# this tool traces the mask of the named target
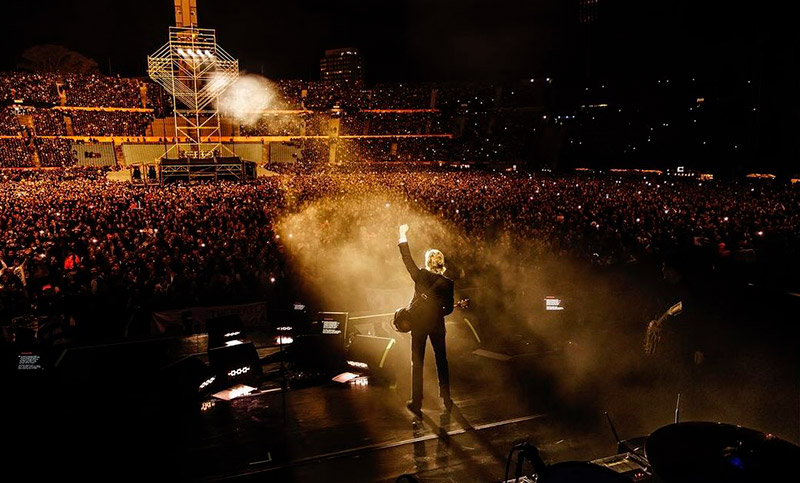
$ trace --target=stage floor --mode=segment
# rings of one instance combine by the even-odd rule
[[[212,397],[176,406],[149,389],[148,383],[110,389],[102,380],[77,392],[49,386],[19,386],[5,397],[13,403],[6,413],[6,434],[12,447],[8,461],[15,481],[46,476],[68,475],[87,480],[227,481],[363,481],[394,482],[403,474],[414,474],[420,481],[503,482],[509,452],[516,443],[527,442],[538,447],[545,462],[588,461],[616,454],[616,443],[603,412],[609,411],[621,439],[644,436],[673,421],[676,393],[682,392],[681,419],[728,422],[771,432],[796,443],[798,415],[796,409],[797,381],[776,352],[774,361],[765,360],[762,352],[738,353],[739,365],[705,367],[696,373],[682,374],[647,370],[628,372],[624,379],[601,366],[585,373],[577,363],[585,356],[579,348],[514,354],[507,360],[452,344],[450,359],[455,409],[446,415],[436,394],[432,352],[427,356],[426,395],[421,422],[405,409],[411,363],[400,364],[395,384],[353,385],[324,380],[311,384],[295,376],[283,392],[276,362],[266,364],[255,393],[228,401]],[[774,363],[776,368],[768,380],[746,370],[748,357],[757,357],[762,368]],[[176,357],[192,354],[205,343],[197,337],[186,337]],[[274,352],[265,339],[253,334],[260,357]],[[408,344],[398,336],[397,352],[404,355]],[[524,474],[533,472],[526,464]]]

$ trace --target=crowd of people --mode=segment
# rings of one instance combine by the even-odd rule
[[[250,301],[270,285],[269,279],[280,269],[275,250],[270,247],[273,210],[279,192],[266,185],[243,185],[228,183],[172,187],[168,189],[147,190],[99,179],[96,169],[75,168],[50,172],[8,174],[0,183],[0,232],[2,236],[0,255],[0,309],[4,326],[13,318],[30,314],[51,315],[54,311],[66,320],[76,321],[82,337],[122,336],[136,331],[137,315],[145,320],[139,330],[149,331],[149,317],[141,311],[202,303]]]
[[[405,85],[401,83],[399,84],[379,84],[370,89],[368,100],[370,109],[426,109],[431,108],[432,100],[432,88],[425,86]]]
[[[64,74],[61,79],[63,87],[66,91],[67,105],[73,106],[96,107],[117,107],[132,108],[143,107],[141,87],[143,81],[133,78],[125,78],[117,76],[110,76],[86,74]]]
[[[60,76],[54,73],[30,72],[4,72],[0,74],[0,101],[7,102],[12,102],[16,100],[22,100],[27,103],[34,104],[56,105],[60,100],[57,82]]]
[[[74,134],[80,136],[144,136],[147,127],[153,120],[153,113],[147,112],[82,110],[80,111],[71,111],[67,115],[71,118]]]
[[[24,138],[15,138],[0,138],[0,168],[13,168],[34,166],[28,143]]]
[[[21,127],[17,120],[17,113],[8,108],[3,108],[0,112],[0,135],[13,136],[18,135]]]
[[[490,243],[516,251],[522,260],[530,256],[561,256],[592,266],[626,265],[681,258],[698,269],[738,269],[762,261],[776,261],[789,271],[800,246],[800,192],[797,188],[737,182],[672,181],[668,179],[538,175],[458,171],[402,171],[287,173],[244,184],[229,182],[186,184],[147,188],[106,181],[96,169],[74,168],[48,172],[3,174],[0,186],[0,318],[6,327],[13,318],[32,314],[59,315],[61,322],[72,322],[78,335],[89,337],[129,334],[149,330],[150,311],[195,305],[249,302],[276,296],[310,273],[297,273],[278,231],[281,220],[312,205],[358,225],[369,219],[388,231],[362,234],[391,240],[397,210],[420,214],[447,226],[447,248],[463,260],[481,261]],[[348,233],[329,226],[310,227],[316,246],[334,246],[348,241]]]
[[[362,153],[370,160],[473,161],[526,159],[534,145],[531,127],[545,122],[530,120],[528,115],[520,122],[509,122],[510,113],[499,115],[490,112],[493,107],[509,105],[516,107],[531,105],[541,101],[537,83],[512,85],[501,88],[468,84],[379,84],[369,89],[355,88],[322,82],[290,81],[269,82],[274,99],[271,107],[280,111],[264,115],[253,124],[241,123],[239,132],[246,136],[420,136],[431,134],[452,134],[460,139],[451,149],[442,149],[441,141],[432,138],[389,142],[365,139],[341,144],[343,162],[349,162]],[[0,94],[8,101],[37,107],[24,107],[32,117],[33,136],[122,136],[140,138],[146,134],[148,125],[153,119],[170,115],[171,101],[165,90],[156,84],[145,80],[88,74],[52,74],[10,72],[0,74]],[[0,112],[0,133],[10,136],[19,136],[22,120],[18,106]],[[0,160],[0,165],[11,167],[30,165],[19,149],[3,148],[12,157]],[[58,163],[49,152],[39,156],[48,160],[45,166],[71,165],[70,156]],[[27,142],[27,149],[32,155],[38,146],[60,145],[65,143],[35,142]],[[142,107],[143,100],[152,113],[128,112],[113,109]],[[326,150],[309,148],[309,153],[322,160],[330,159]],[[66,109],[52,108],[56,105],[103,108],[99,110]],[[298,112],[283,112],[286,108]]]
[[[61,138],[41,138],[37,137],[34,141],[41,166],[46,167],[63,167],[72,166],[77,163],[77,154],[70,140]]]
[[[425,214],[431,232],[441,223],[441,242],[464,260],[483,261],[489,246],[501,246],[526,260],[546,256],[565,257],[594,268],[679,260],[696,271],[755,275],[778,268],[788,281],[796,279],[800,218],[800,195],[796,187],[759,183],[708,181],[669,178],[534,174],[438,169],[444,160],[478,161],[521,158],[535,143],[561,145],[543,134],[549,121],[537,109],[498,113],[506,107],[534,106],[547,96],[549,82],[537,80],[498,88],[476,85],[379,85],[370,90],[344,89],[324,83],[276,82],[281,108],[313,111],[268,114],[253,126],[242,126],[243,135],[320,136],[297,140],[297,162],[288,164],[283,174],[245,184],[227,182],[148,187],[111,183],[95,168],[75,168],[78,156],[67,132],[80,136],[123,136],[138,141],[155,115],[163,115],[171,108],[162,88],[133,79],[87,75],[0,73],[0,99],[38,105],[6,107],[0,114],[0,168],[53,167],[54,171],[0,171],[0,324],[6,328],[13,318],[33,315],[56,318],[84,338],[147,331],[150,311],[194,305],[247,302],[281,295],[324,273],[300,272],[278,234],[283,219],[313,206],[354,222],[369,243],[392,239],[398,213]],[[321,225],[314,230],[317,249],[347,242],[349,234]],[[141,107],[143,98],[156,113],[112,110],[52,109],[57,106]],[[439,112],[380,112],[381,110],[434,109]],[[388,232],[372,232],[363,221],[368,219]],[[337,136],[385,134],[382,138],[346,138]],[[455,137],[405,137],[401,135],[446,134]],[[405,161],[428,165],[417,170]]]
[[[172,104],[167,102],[164,90],[152,83],[138,79],[90,74],[15,72],[0,73],[0,103],[9,105],[0,109],[0,136],[7,136],[0,140],[0,168],[57,167],[73,166],[78,160],[68,136],[144,136],[155,115],[165,115]],[[114,108],[141,108],[144,104],[154,112],[123,111]],[[61,105],[83,107],[104,107],[100,110],[62,109]]]
[[[401,138],[388,137],[384,138],[339,138],[336,143],[336,162],[350,164],[360,164],[366,162],[393,162],[398,161],[421,162],[439,162],[444,159],[449,159],[452,151],[452,140],[446,137],[432,138],[417,137]]]
[[[241,124],[241,134],[248,136],[316,136],[341,135],[351,136],[392,135],[409,135],[448,134],[452,128],[452,120],[440,113],[418,112],[380,112],[356,111],[355,112],[339,113],[333,115],[328,113],[279,113],[269,112],[262,115],[252,124]],[[335,123],[338,119],[338,129]]]
[[[253,125],[243,124],[241,127],[241,134],[247,136],[299,136],[305,133],[306,116],[299,114],[292,113],[288,114],[270,114],[262,115]]]
[[[51,72],[33,72],[13,71],[0,73],[0,102],[21,101],[29,105],[53,106],[63,104],[69,106],[138,108],[145,107],[162,107],[165,103],[164,91],[149,80],[97,74],[78,74]]]
[[[37,136],[64,136],[67,134],[64,116],[64,112],[58,110],[48,109],[35,109],[32,116],[34,128]]]

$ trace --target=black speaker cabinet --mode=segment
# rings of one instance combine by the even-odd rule
[[[228,342],[234,340],[242,340],[246,336],[243,323],[239,315],[234,314],[219,317],[211,318],[206,321],[206,328],[208,335],[208,349],[224,346]]]
[[[246,342],[227,346],[212,348],[208,350],[209,365],[219,387],[229,387],[238,383],[256,386],[262,373],[262,368],[258,354],[252,342]]]
[[[212,373],[209,367],[197,355],[191,355],[180,359],[162,368],[159,380],[163,394],[172,400],[179,401],[191,401],[209,393],[214,386],[216,378]]]
[[[347,364],[352,372],[368,373],[374,380],[386,379],[393,380],[395,373],[396,350],[392,350],[396,344],[395,338],[379,337],[367,335],[355,335],[352,340],[347,353]]]

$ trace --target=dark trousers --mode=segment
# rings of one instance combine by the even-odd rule
[[[421,404],[423,397],[423,370],[427,339],[430,337],[432,347],[434,351],[439,387],[439,396],[444,399],[450,399],[449,368],[446,354],[445,335],[445,331],[443,327],[432,332],[418,332],[412,331],[412,401]]]

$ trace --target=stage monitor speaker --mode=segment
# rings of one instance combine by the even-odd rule
[[[348,312],[319,312],[316,319],[310,323],[309,335],[325,335],[335,337],[344,349],[346,343],[346,338],[349,314]]]
[[[331,374],[338,374],[345,366],[345,351],[339,336],[328,334],[317,334],[315,335],[301,335],[295,338],[290,347],[292,362],[295,368],[301,371]]]
[[[246,335],[243,323],[239,315],[235,314],[222,316],[208,319],[206,322],[206,328],[208,335],[208,349],[225,346],[227,342],[234,340],[240,340],[244,339]]]
[[[395,339],[391,338],[366,335],[355,335],[349,347],[347,355],[347,363],[351,372],[360,372],[367,373],[372,377],[379,379],[387,379],[391,380],[394,378],[395,356],[395,351],[392,350],[396,343]]]
[[[240,383],[258,387],[258,377],[262,374],[261,363],[257,352],[252,342],[243,343],[208,349],[209,363],[212,373],[216,378],[215,384],[219,387],[228,387]]]
[[[190,355],[169,364],[161,369],[160,381],[162,392],[171,399],[183,402],[193,401],[210,392],[216,379],[205,362],[195,355]]]

